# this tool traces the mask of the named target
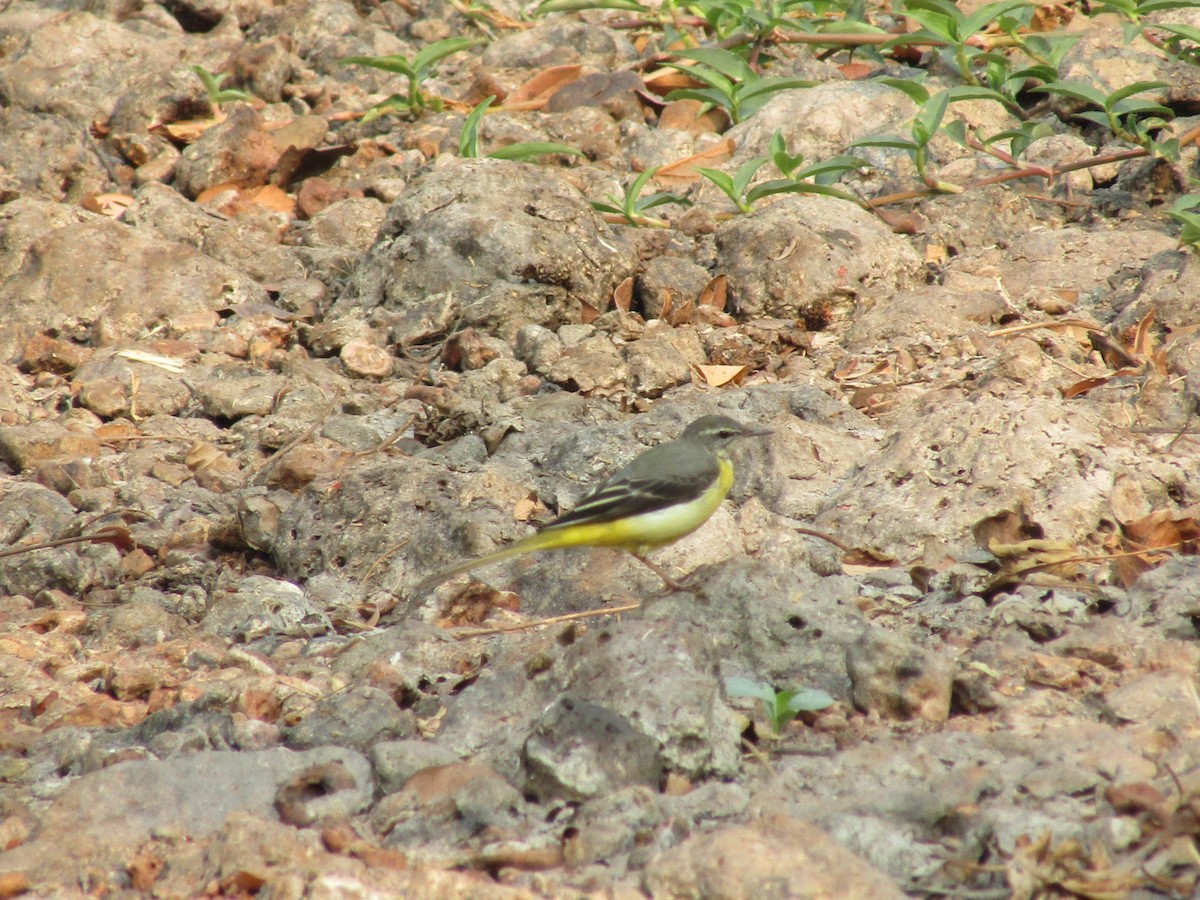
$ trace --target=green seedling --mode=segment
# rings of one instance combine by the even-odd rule
[[[1157,24],[1153,27],[1158,31],[1165,32],[1170,36],[1160,41],[1163,50],[1178,59],[1193,64],[1200,64],[1200,28],[1178,24]]]
[[[835,700],[827,693],[817,689],[803,689],[776,691],[768,684],[748,678],[734,676],[725,679],[725,689],[728,696],[754,698],[763,702],[773,737],[778,738],[789,723],[801,712],[822,710],[832,705]]]
[[[612,215],[621,216],[630,226],[667,228],[671,224],[662,219],[644,215],[649,210],[665,204],[674,203],[690,206],[692,202],[681,196],[668,192],[658,192],[642,197],[642,191],[657,172],[659,167],[654,167],[639,174],[625,191],[622,197],[611,195],[606,197],[606,202],[592,200],[591,205],[596,211]]]
[[[1092,16],[1107,13],[1115,14],[1121,18],[1124,41],[1128,43],[1144,29],[1143,17],[1152,13],[1175,9],[1195,9],[1195,0],[1095,0],[1087,6],[1087,15]]]
[[[239,101],[249,101],[253,99],[252,95],[244,91],[236,89],[222,89],[221,84],[230,77],[229,72],[215,75],[199,65],[194,65],[189,68],[200,80],[205,88],[210,105],[216,107],[224,103]]]
[[[905,35],[893,43],[911,42],[915,39],[944,43],[951,51],[960,75],[967,84],[976,86],[980,84],[974,70],[985,50],[979,37],[983,31],[994,23],[1003,23],[1013,30],[1020,24],[1027,24],[1034,11],[1033,5],[1024,0],[1002,0],[987,4],[966,15],[950,0],[907,0],[902,14],[923,26],[917,33]],[[1021,16],[1010,15],[1017,10],[1023,11]]]
[[[428,77],[436,63],[453,54],[486,42],[481,38],[460,38],[439,40],[421,49],[411,60],[400,55],[384,56],[352,56],[341,59],[339,63],[343,65],[362,65],[402,75],[407,79],[407,95],[394,94],[370,109],[363,117],[362,122],[368,122],[387,113],[394,113],[415,118],[427,108],[438,110],[443,107],[440,98],[427,95],[421,89],[422,82]]]
[[[1178,141],[1155,141],[1150,132],[1165,125],[1174,114],[1171,109],[1151,101],[1135,99],[1134,95],[1168,86],[1163,82],[1137,82],[1108,94],[1084,83],[1059,81],[1037,87],[1032,90],[1068,97],[1100,108],[1100,110],[1085,110],[1075,114],[1079,117],[1108,128],[1116,138],[1136,144],[1151,153],[1178,160]]]
[[[654,11],[635,0],[545,0],[533,10],[533,15],[538,16],[554,12],[575,12],[598,9],[620,10],[642,14],[646,19],[654,16]]]
[[[905,93],[921,106],[910,126],[911,138],[892,137],[864,138],[852,143],[851,147],[875,147],[901,150],[910,157],[922,181],[932,190],[945,193],[958,193],[963,190],[960,186],[941,181],[935,178],[929,170],[928,146],[941,127],[948,106],[958,89],[948,89],[932,96],[922,85],[915,82],[888,78],[881,81]]]
[[[1170,210],[1166,211],[1166,215],[1178,222],[1181,226],[1180,243],[1187,246],[1195,253],[1200,253],[1200,194],[1187,194],[1177,199]]]
[[[758,201],[770,195],[785,193],[810,193],[837,197],[861,205],[861,200],[848,192],[832,187],[832,183],[845,173],[866,165],[865,161],[859,158],[845,155],[802,167],[803,155],[789,155],[782,135],[776,130],[771,139],[770,146],[771,156],[753,158],[744,163],[731,175],[714,169],[700,168],[699,173],[716,186],[736,205],[741,213],[750,213]],[[772,161],[783,176],[751,186],[751,182],[761,166]]]
[[[765,43],[776,29],[798,30],[798,23],[809,19],[813,14],[814,3],[809,0],[702,0],[690,6],[709,23],[712,34],[723,41],[736,35],[742,35],[744,44]]]
[[[546,155],[562,154],[578,156],[586,156],[580,151],[567,145],[551,142],[518,142],[497,149],[485,154],[480,154],[478,131],[483,116],[496,98],[493,94],[476,106],[466,118],[459,136],[459,155],[464,158],[477,158],[484,156],[490,158],[522,161]]]
[[[732,122],[737,123],[761,108],[773,93],[784,90],[812,87],[813,82],[801,79],[761,76],[743,59],[732,52],[721,48],[698,48],[685,51],[676,51],[674,55],[680,58],[693,61],[692,65],[668,61],[667,66],[675,68],[704,83],[707,87],[682,89],[671,92],[666,99],[694,99],[703,102],[705,111],[714,107],[724,109]]]

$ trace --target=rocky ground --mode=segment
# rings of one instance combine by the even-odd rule
[[[1164,211],[1199,173],[1187,115],[1200,109],[1200,68],[1069,4],[1041,9],[1044,26],[1077,35],[1059,77],[1112,90],[1144,81],[1183,144],[1177,160],[1134,151],[1061,97],[1022,98],[1045,132],[1018,162],[1063,172],[1052,181],[940,134],[928,147],[935,176],[964,190],[930,194],[902,148],[864,147],[837,187],[876,206],[810,193],[780,193],[742,213],[695,168],[735,171],[780,136],[808,164],[846,153],[855,139],[909,134],[916,103],[872,76],[927,74],[930,91],[961,83],[946,55],[811,50],[766,41],[763,71],[814,83],[779,91],[737,125],[691,100],[664,101],[672,34],[716,41],[687,10],[644,19],[629,10],[539,14],[509,1],[43,0],[0,7],[0,896],[509,897],[1195,897],[1200,883],[1200,565],[1196,560],[1200,267]],[[691,578],[689,592],[666,595],[650,572],[615,551],[563,550],[496,565],[414,597],[411,587],[441,565],[503,545],[571,506],[599,479],[700,415],[719,411],[774,432],[739,447],[737,485],[707,526],[654,558]],[[422,91],[446,102],[417,116],[362,114],[408,85],[400,74],[339,63],[347,56],[411,55],[448,36],[480,41],[431,65]],[[820,688],[836,701],[774,730],[764,704],[728,690],[734,676],[777,689]],[[591,207],[658,165],[655,184],[688,200],[645,209],[641,227]],[[478,127],[482,154],[524,140],[576,148],[528,161],[462,156],[465,113],[490,94],[499,99]],[[972,98],[949,111],[989,135],[1021,125],[1001,104]],[[252,96],[213,105],[192,64]],[[1198,9],[1156,12],[1154,22],[1200,24]],[[916,22],[871,8],[870,21],[899,32]],[[517,626],[615,606],[621,613]]]

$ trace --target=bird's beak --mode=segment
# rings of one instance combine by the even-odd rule
[[[772,429],[744,426],[741,437],[769,436],[775,433]]]

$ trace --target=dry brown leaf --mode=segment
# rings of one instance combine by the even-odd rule
[[[469,625],[476,626],[482,624],[496,608],[516,612],[520,609],[519,595],[508,591],[500,591],[478,582],[472,582],[470,586],[451,600],[441,611],[436,623],[439,628],[454,628]]]
[[[1156,310],[1152,307],[1139,322],[1136,328],[1132,344],[1132,354],[1144,360],[1149,360],[1154,354],[1156,339],[1152,329],[1156,316]]]
[[[668,313],[666,306],[664,304],[664,310],[660,317],[673,326],[677,326],[691,323],[693,319],[696,307],[695,302],[689,299],[676,307]]]
[[[875,65],[859,62],[853,62],[836,66],[846,80],[862,80],[870,76],[876,69]]]
[[[673,91],[681,89],[705,87],[704,83],[675,68],[664,67],[646,75],[643,80],[647,89],[659,96],[665,96]]]
[[[1044,530],[1028,516],[1023,506],[1019,505],[1013,510],[1006,510],[978,521],[972,528],[973,537],[977,546],[986,551],[995,553],[991,548],[992,543],[1011,544],[1044,537]]]
[[[728,295],[728,277],[722,274],[714,277],[707,283],[700,293],[697,303],[701,306],[709,307],[724,311],[726,307]]]
[[[506,109],[535,110],[541,109],[558,90],[579,78],[583,70],[582,64],[572,64],[551,67],[543,70],[525,82],[505,98],[501,106]]]
[[[1180,516],[1169,510],[1157,510],[1149,515],[1133,522],[1123,524],[1123,530],[1126,537],[1136,550],[1150,550],[1164,548],[1179,548],[1185,552],[1195,553],[1197,539],[1200,535],[1200,528],[1196,519],[1190,516]]]
[[[1072,542],[1040,539],[1034,539],[1010,544],[993,541],[987,549],[1002,562],[1002,573],[1014,578],[1035,572],[1045,572],[1067,580],[1076,576],[1080,551]]]
[[[531,493],[517,502],[514,507],[513,516],[516,521],[524,522],[528,522],[537,514],[545,509],[535,494]]]
[[[718,365],[696,365],[694,368],[706,384],[712,387],[721,387],[730,383],[739,384],[749,370],[746,366]]]
[[[717,166],[731,159],[738,145],[731,139],[724,139],[702,152],[664,165],[655,173],[654,180],[666,186],[685,186],[698,180],[702,177],[698,171],[699,168]]]
[[[226,119],[218,107],[212,117],[197,119],[181,120],[169,123],[154,123],[147,129],[150,133],[166,138],[174,143],[186,145],[195,142],[208,129],[220,124]]]
[[[1073,399],[1107,383],[1114,378],[1122,376],[1133,376],[1139,374],[1139,370],[1126,368],[1118,370],[1110,375],[1087,378],[1073,384],[1062,390],[1064,399]]]
[[[630,310],[632,303],[634,286],[635,280],[633,276],[628,276],[620,283],[614,291],[614,304],[616,308],[626,312]]]
[[[81,206],[88,211],[116,219],[120,219],[128,208],[135,202],[132,196],[116,193],[89,193],[81,200]]]

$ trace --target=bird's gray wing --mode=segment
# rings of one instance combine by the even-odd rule
[[[544,530],[582,523],[606,522],[656,510],[695,499],[705,492],[719,475],[718,463],[713,455],[693,445],[673,442],[652,449],[641,455],[584,498],[574,509],[547,525]]]

